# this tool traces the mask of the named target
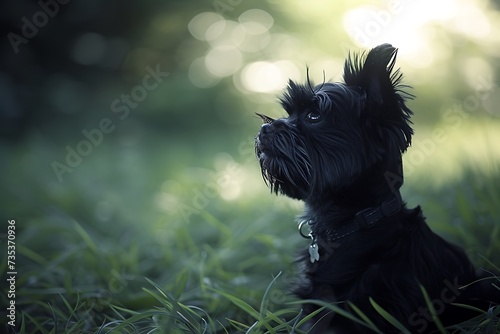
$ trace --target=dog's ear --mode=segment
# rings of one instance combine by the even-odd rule
[[[389,44],[383,44],[376,47],[365,54],[349,56],[344,67],[344,81],[347,86],[360,87],[366,96],[361,116],[366,117],[367,130],[374,132],[375,140],[390,150],[396,149],[403,153],[410,144],[413,131],[410,126],[410,117],[412,113],[405,103],[405,99],[413,97],[401,89],[408,87],[400,84],[402,76],[399,70],[393,71],[396,59],[397,49]]]

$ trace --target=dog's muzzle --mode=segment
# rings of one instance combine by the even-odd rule
[[[265,152],[270,147],[271,143],[271,137],[273,132],[272,125],[268,123],[266,123],[262,125],[260,130],[255,139],[256,151],[258,157],[262,159],[262,156]]]

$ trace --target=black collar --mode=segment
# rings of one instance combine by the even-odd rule
[[[321,242],[326,242],[330,244],[336,242],[344,237],[353,233],[361,229],[366,229],[371,227],[383,218],[392,216],[400,211],[402,206],[402,200],[400,192],[397,191],[387,200],[383,202],[380,206],[364,209],[356,213],[355,219],[330,229],[326,234],[326,238]],[[310,259],[312,263],[319,260],[319,251],[318,236],[311,231],[307,236],[302,231],[302,227],[307,223],[310,227],[316,222],[309,220],[304,220],[299,225],[299,232],[302,237],[309,239],[312,241],[309,247]]]

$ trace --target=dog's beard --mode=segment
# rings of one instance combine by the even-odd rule
[[[293,198],[303,199],[309,191],[312,173],[312,168],[308,153],[305,146],[305,142],[297,132],[288,125],[283,123],[280,130],[275,125],[270,133],[265,133],[262,131],[257,135],[255,145],[256,154],[259,160],[263,178],[272,191],[276,193],[281,193]],[[270,118],[265,123],[271,123]]]

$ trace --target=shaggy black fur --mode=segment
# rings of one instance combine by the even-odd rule
[[[373,49],[366,54],[352,56],[347,59],[344,70],[344,83],[324,83],[313,87],[308,78],[305,86],[289,81],[288,90],[280,100],[289,117],[275,119],[259,114],[264,122],[256,139],[256,150],[264,179],[273,192],[305,201],[306,209],[301,219],[310,227],[311,245],[301,258],[303,277],[294,292],[302,299],[318,299],[352,311],[354,305],[370,318],[382,333],[399,332],[375,310],[372,300],[413,333],[425,333],[437,328],[428,308],[421,288],[426,290],[440,320],[445,326],[465,320],[478,314],[449,304],[464,303],[485,309],[500,301],[500,291],[491,285],[500,283],[494,278],[474,283],[466,288],[463,287],[483,276],[478,274],[462,249],[444,240],[429,229],[419,207],[410,209],[400,200],[399,189],[403,183],[401,155],[410,144],[413,132],[410,120],[412,113],[405,102],[411,95],[403,91],[400,71],[394,69],[397,49],[386,43]],[[314,318],[312,332],[359,333],[370,330],[338,314],[325,310]],[[305,302],[304,307],[306,315],[318,309],[315,304]]]

